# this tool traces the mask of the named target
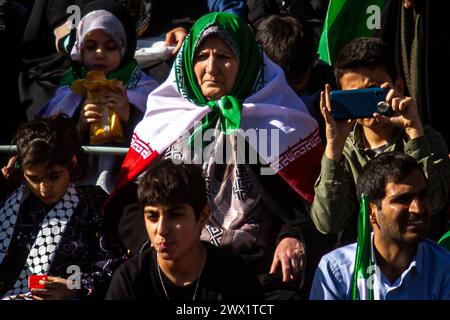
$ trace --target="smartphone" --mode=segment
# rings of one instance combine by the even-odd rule
[[[39,283],[40,280],[42,280],[46,281],[47,279],[47,275],[45,274],[43,275],[30,275],[28,278],[28,285],[29,289],[34,289],[32,288],[39,289],[45,289],[45,286]]]
[[[392,107],[386,102],[386,97],[389,89],[377,88],[369,88],[365,89],[343,90],[335,90],[330,93],[331,109],[331,114],[333,118],[337,120],[352,119],[369,118],[373,117],[373,113],[379,113],[388,117],[393,115]]]

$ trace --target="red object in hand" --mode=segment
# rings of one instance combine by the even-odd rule
[[[39,289],[45,289],[45,285],[39,283],[40,280],[42,280],[46,281],[47,279],[47,275],[43,274],[45,275],[30,275],[28,278],[28,285],[29,289],[34,289],[32,288]]]

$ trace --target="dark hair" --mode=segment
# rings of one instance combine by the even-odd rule
[[[138,185],[138,198],[142,207],[149,205],[173,205],[188,204],[193,207],[197,220],[199,219],[201,211],[207,203],[206,183],[202,173],[201,167],[193,164],[175,164],[169,159],[163,161],[150,169],[145,173]]]
[[[314,41],[312,31],[308,28],[307,24],[291,16],[272,15],[262,21],[258,26],[256,35],[256,39],[270,59],[279,65],[284,71],[288,81],[296,80],[306,72],[309,68],[313,66],[315,55]]]
[[[408,155],[398,152],[387,152],[381,154],[367,163],[357,181],[357,191],[359,197],[363,192],[369,202],[377,204],[379,208],[381,204],[381,200],[386,196],[386,185],[390,182],[396,183],[402,181],[415,170],[420,171],[427,182],[426,178],[422,168],[415,159]]]
[[[66,114],[58,114],[49,118],[34,120],[20,126],[13,140],[17,147],[17,162],[21,168],[25,168],[39,164],[43,164],[47,167],[54,165],[60,165],[68,168],[71,175],[72,180],[81,179],[84,173],[84,166],[86,162],[86,157],[82,150],[77,130],[71,119]],[[74,168],[72,161],[74,154],[77,158],[77,164]]]
[[[393,52],[389,48],[380,38],[361,37],[352,40],[342,48],[338,54],[335,61],[334,70],[335,76],[339,84],[339,79],[347,72],[360,68],[374,69],[375,68],[383,68],[388,74],[393,82],[397,79],[396,69],[395,69]]]

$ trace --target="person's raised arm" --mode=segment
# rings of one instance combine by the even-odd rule
[[[343,120],[337,121],[331,117],[330,86],[326,84],[325,91],[321,92],[320,105],[321,111],[324,118],[327,143],[321,165],[321,171],[315,186],[315,197],[311,209],[311,217],[318,230],[323,233],[338,233],[344,229],[354,212],[355,208],[355,199],[352,179],[346,169],[343,159],[343,151],[348,136],[354,125],[355,120]]]
[[[337,121],[331,115],[330,89],[330,85],[327,84],[324,91],[321,92],[320,97],[320,107],[323,118],[324,117],[326,129],[325,131],[327,144],[325,150],[325,156],[329,159],[339,163],[341,160],[344,148],[345,143],[348,136],[354,125],[355,121],[353,120],[349,121],[345,120],[341,120]]]

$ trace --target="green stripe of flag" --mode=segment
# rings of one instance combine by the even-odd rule
[[[330,0],[322,34],[320,39],[318,52],[320,59],[332,65],[339,50],[347,43],[353,39],[359,37],[369,37],[373,35],[375,30],[368,28],[367,21],[373,14],[371,10],[368,14],[367,11],[368,7],[372,5],[378,6],[381,13],[388,0]]]
[[[372,263],[371,236],[371,227],[369,221],[369,216],[370,210],[368,201],[365,195],[362,193],[361,200],[361,204],[358,219],[357,244],[352,289],[352,300],[373,300],[373,288],[368,286],[368,279],[371,274],[371,269],[369,268]]]
[[[438,242],[441,246],[445,247],[446,249],[450,251],[450,230],[444,234]]]

